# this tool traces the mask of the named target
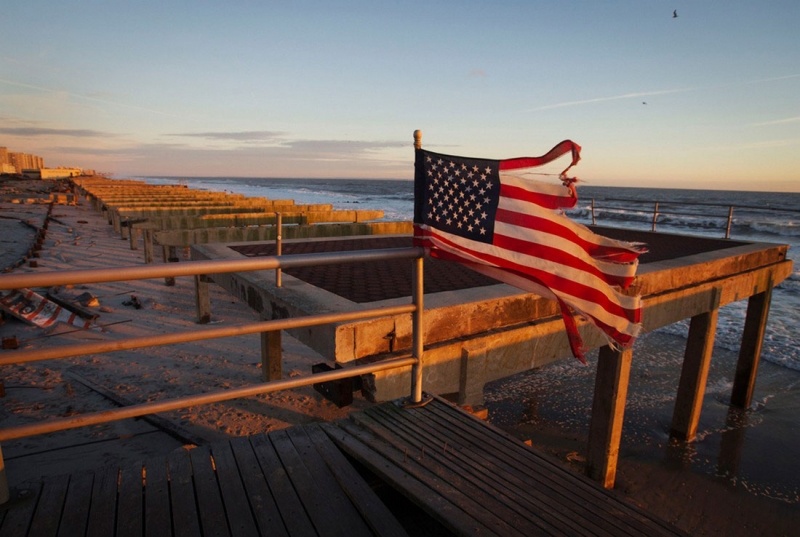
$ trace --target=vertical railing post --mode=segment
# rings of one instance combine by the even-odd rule
[[[654,207],[653,214],[651,231],[656,232],[657,222],[658,217],[659,203],[655,202]]]
[[[276,232],[276,255],[278,256],[282,255],[282,216],[280,212],[275,212],[276,220],[275,224]],[[276,287],[282,287],[282,272],[280,268],[276,268],[275,271],[275,283]]]
[[[729,206],[728,216],[727,220],[725,236],[726,239],[729,239],[731,234],[732,221],[733,217],[734,206]]]
[[[415,306],[415,309],[412,315],[412,329],[413,345],[412,354],[418,361],[412,366],[411,403],[420,403],[422,400],[422,363],[424,343],[423,330],[423,299],[424,295],[423,274],[423,257],[422,255],[414,260],[414,270],[412,276],[412,299]]]
[[[591,215],[592,225],[596,225],[595,201],[595,200],[596,199],[592,198],[591,203]]]
[[[8,502],[10,498],[10,493],[7,476],[2,453],[2,448],[0,445],[0,505],[4,504]]]

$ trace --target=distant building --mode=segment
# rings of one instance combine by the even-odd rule
[[[79,176],[84,174],[83,170],[79,168],[60,168],[25,169],[22,173],[26,178],[48,180],[57,179],[61,179]]]
[[[0,174],[22,175],[28,178],[43,179],[59,179],[73,177],[81,175],[90,175],[94,173],[92,169],[85,171],[79,168],[69,168],[65,167],[51,168],[46,168],[44,164],[44,160],[41,156],[18,152],[9,152],[7,147],[0,147]]]
[[[44,161],[41,156],[29,154],[21,152],[15,152],[9,151],[7,147],[0,147],[0,174],[13,174],[22,175],[27,171],[44,169]]]

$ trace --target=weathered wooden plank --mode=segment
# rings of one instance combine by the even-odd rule
[[[632,506],[622,504],[613,506],[614,516],[609,517],[609,496],[584,476],[572,474],[501,430],[462,411],[445,402],[410,412],[423,415],[421,419],[429,420],[434,430],[441,430],[443,435],[452,446],[447,446],[462,454],[466,451],[478,458],[485,457],[507,473],[504,478],[516,483],[516,477],[524,482],[523,492],[567,519],[582,519],[585,527],[594,527],[599,535],[605,532],[612,535],[654,533],[651,519]]]
[[[324,475],[313,475],[306,465],[302,455],[292,443],[286,430],[271,432],[270,438],[277,454],[281,461],[289,478],[303,503],[307,508],[308,515],[319,535],[348,535],[354,530],[350,526],[350,520],[345,516],[339,516],[338,510],[333,508],[331,502],[334,492]],[[355,527],[357,535],[359,530],[363,530],[363,523],[361,528]],[[342,508],[342,504],[337,507]]]
[[[213,445],[211,450],[223,501],[231,533],[235,535],[258,537],[258,531],[250,509],[249,503],[230,444],[226,442]]]
[[[342,494],[341,487],[325,463],[320,457],[308,436],[301,427],[293,427],[277,433],[278,437],[286,436],[295,450],[287,450],[286,458],[280,450],[279,454],[285,462],[290,461],[295,469],[302,467],[302,472],[291,477],[300,476],[304,479],[309,478],[313,484],[308,492],[314,492],[308,496],[314,503],[305,503],[313,506],[314,510],[321,509],[324,515],[330,517],[340,528],[332,532],[353,535],[371,536],[372,532],[346,494]],[[277,438],[276,449],[283,444],[283,439]],[[295,483],[302,492],[303,482]],[[316,503],[323,499],[321,504]]]
[[[50,535],[55,536],[58,530],[69,481],[69,475],[60,475],[48,480],[44,482],[29,531],[29,535],[46,536]]]
[[[192,469],[189,452],[183,449],[172,451],[167,458],[167,467],[169,476],[170,502],[175,537],[193,537],[201,534],[199,518],[197,511]]]
[[[317,532],[305,512],[304,508],[269,438],[265,435],[257,435],[250,438],[250,441],[264,475],[280,512],[282,518],[290,535],[313,535]]]
[[[212,467],[210,449],[204,446],[190,450],[190,455],[200,518],[200,523],[203,535],[208,536],[220,536],[229,535],[229,531],[222,499],[217,481],[217,477]]]
[[[632,349],[617,351],[608,346],[600,348],[589,434],[589,444],[587,450],[587,474],[607,488],[613,488],[617,465],[632,356]]]
[[[515,530],[525,534],[557,531],[559,525],[554,525],[547,512],[543,515],[535,510],[536,505],[526,501],[526,497],[519,494],[522,490],[514,491],[509,489],[507,481],[501,478],[500,474],[492,474],[478,461],[466,461],[462,449],[447,449],[446,443],[433,438],[416,420],[412,421],[397,418],[399,412],[392,412],[384,407],[374,407],[372,412],[360,414],[354,417],[357,422],[387,439],[391,436],[395,437],[397,444],[417,456],[420,464],[426,467],[441,480],[456,484],[461,491],[470,496],[480,500],[484,508],[495,516],[512,526]],[[573,530],[577,534],[582,529],[577,525]],[[413,415],[417,417],[424,413],[420,412]]]
[[[438,464],[451,466],[454,471],[471,480],[490,497],[499,501],[515,512],[517,517],[523,517],[541,531],[564,531],[568,529],[572,535],[586,534],[603,535],[594,526],[590,529],[580,523],[575,509],[567,503],[560,502],[548,491],[539,489],[540,484],[522,479],[514,461],[506,461],[495,457],[494,445],[473,446],[466,443],[445,424],[432,417],[432,409],[394,410],[386,404],[369,410],[380,421],[385,422],[390,429],[412,441],[415,437],[426,448],[425,456],[434,460]],[[516,527],[520,526],[512,520]]]
[[[29,483],[12,491],[8,505],[4,506],[8,509],[4,514],[0,528],[0,535],[27,535],[33,519],[43,487],[42,483]]]
[[[86,532],[90,506],[91,493],[94,479],[94,474],[87,472],[88,473],[78,474],[71,476],[58,529],[58,533],[59,537],[84,536]]]
[[[142,517],[143,501],[143,489],[142,464],[140,463],[120,469],[116,533],[117,537],[141,537],[143,533],[143,521]]]
[[[339,450],[319,425],[304,426],[304,430],[314,445],[318,453],[326,463],[339,484],[358,510],[367,523],[377,535],[388,537],[402,537],[408,534],[392,513]]]
[[[356,459],[385,482],[394,488],[432,517],[441,522],[448,529],[459,535],[488,535],[492,533],[484,526],[466,516],[464,511],[450,501],[439,492],[430,488],[425,484],[415,479],[410,479],[404,469],[372,448],[373,443],[382,441],[352,422],[342,421],[335,424],[327,423],[321,425],[322,430],[328,435],[341,450]]]
[[[289,537],[280,515],[279,511],[251,445],[247,438],[240,437],[229,440],[255,519],[256,523],[261,534],[276,537]]]
[[[480,502],[463,494],[456,485],[446,482],[437,481],[426,469],[415,464],[414,459],[373,433],[345,419],[334,426],[322,426],[337,445],[366,465],[372,472],[379,476],[445,527],[459,535],[498,535],[494,520],[487,519]]]
[[[170,509],[168,476],[165,458],[160,457],[148,460],[145,464],[144,513],[144,527],[146,536],[158,537],[171,534],[172,523]]]
[[[104,537],[113,534],[116,514],[117,496],[117,486],[119,474],[119,468],[115,466],[108,466],[94,471],[94,479],[91,494],[91,506],[86,533],[86,537]]]

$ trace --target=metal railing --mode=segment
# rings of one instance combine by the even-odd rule
[[[396,357],[373,363],[288,379],[274,380],[222,391],[209,392],[103,411],[88,413],[30,424],[0,428],[0,442],[59,431],[104,423],[156,413],[301,387],[396,368],[412,366],[409,402],[413,404],[422,402],[423,306],[423,248],[411,247],[393,249],[264,257],[234,260],[215,260],[108,268],[0,275],[0,290],[188,276],[203,276],[222,273],[287,269],[299,267],[386,260],[412,259],[414,263],[412,278],[412,296],[409,304],[257,322],[222,328],[199,328],[189,331],[108,341],[77,344],[48,348],[4,352],[0,358],[0,366],[64,358],[283,330],[408,313],[412,314],[412,349],[410,355]],[[0,448],[0,505],[8,500],[9,494],[2,453]]]
[[[700,216],[715,218],[725,222],[724,238],[730,238],[735,206],[731,205],[694,202],[663,202],[655,201],[649,202],[640,200],[617,198],[607,198],[600,200],[592,198],[587,209],[591,218],[592,225],[597,225],[598,219],[598,214],[607,213],[613,214],[617,213],[638,214],[643,215],[650,224],[650,231],[657,232],[659,220],[663,217],[683,217],[687,219],[696,218]],[[725,213],[701,215],[672,208],[681,205],[701,206],[705,207],[723,209]]]

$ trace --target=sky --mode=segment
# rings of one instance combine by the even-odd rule
[[[413,130],[422,130],[424,148],[444,153],[497,159],[541,155],[565,138],[582,145],[582,162],[571,171],[586,185],[800,192],[800,3],[796,0],[757,0],[465,1],[295,1],[5,0],[0,15],[0,147],[43,156],[46,165],[90,168],[118,177],[189,176],[413,179]],[[556,173],[566,165],[558,161],[541,172]]]

